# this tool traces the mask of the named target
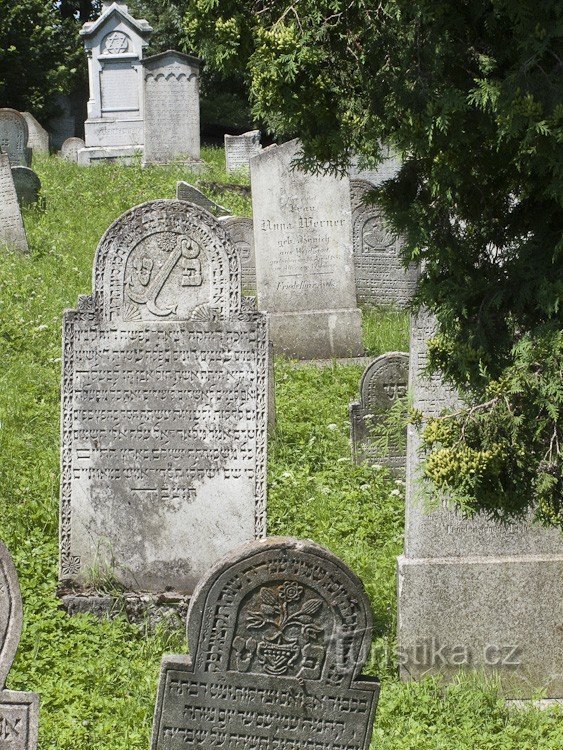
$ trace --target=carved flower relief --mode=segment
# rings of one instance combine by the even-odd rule
[[[248,671],[279,676],[283,675],[319,679],[325,659],[326,651],[323,641],[325,626],[323,619],[323,601],[296,581],[286,581],[276,586],[263,586],[242,610],[239,616],[239,625],[233,643],[232,667],[240,671]]]

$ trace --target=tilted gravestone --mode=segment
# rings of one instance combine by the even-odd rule
[[[0,151],[0,243],[24,252],[29,251],[25,230],[9,160],[8,155]]]
[[[209,213],[191,204],[173,199],[146,203],[126,212],[107,231],[99,244],[95,261],[93,295],[80,301],[77,309],[65,312],[63,339],[61,522],[60,576],[84,584],[96,569],[108,572],[129,591],[192,593],[197,581],[213,563],[238,544],[265,535],[268,390],[268,342],[266,318],[241,298],[240,260],[225,231]]]
[[[312,542],[285,538],[272,538],[241,547],[209,571],[194,595],[188,615],[187,628],[190,654],[163,657],[153,729],[152,750],[178,750],[189,747],[269,750],[368,750],[380,688],[378,680],[360,674],[370,652],[372,629],[371,607],[360,580],[333,554]]]
[[[253,222],[250,218],[230,216],[219,219],[223,227],[224,226],[241,258],[242,280],[243,291],[255,292],[256,287],[256,273]]]
[[[21,112],[26,121],[28,126],[28,145],[32,150],[33,154],[43,153],[44,154],[49,154],[49,134],[31,113],[27,112]]]
[[[41,182],[37,174],[30,167],[17,166],[11,168],[13,179],[18,201],[21,207],[36,205],[40,199]]]
[[[359,356],[363,351],[361,335],[361,313],[356,304],[356,298],[352,244],[349,180],[331,176],[308,174],[294,167],[301,149],[299,142],[295,140],[279,146],[270,146],[251,159],[251,173],[258,307],[269,314],[271,339],[277,351],[298,359],[324,359]]]
[[[217,216],[225,216],[230,214],[229,210],[218,204],[211,199],[207,197],[204,193],[194,186],[184,181],[178,181],[176,189],[176,195],[177,199],[193,203],[201,207]]]
[[[29,134],[27,122],[23,116],[16,110],[8,108],[0,108],[0,150],[8,155],[11,166],[30,166],[32,157],[32,153],[30,148],[28,148],[28,138]]]
[[[404,475],[406,466],[406,429],[404,444],[392,435],[388,441],[387,450],[383,452],[380,442],[376,440],[377,429],[385,419],[390,409],[397,400],[406,398],[408,385],[408,353],[392,352],[380,356],[367,367],[362,377],[360,388],[360,402],[350,404],[351,440],[353,458],[356,464],[366,460],[386,466],[397,475]]]
[[[366,197],[373,188],[372,184],[364,180],[350,180],[352,212],[354,257],[357,297],[358,301],[375,305],[404,307],[408,305],[416,289],[418,274],[416,265],[412,265],[406,270],[402,264],[400,256],[401,240],[387,229],[381,209],[373,204],[366,203]]]
[[[179,159],[187,161],[200,161],[200,128],[199,79],[200,59],[170,50],[143,60],[144,90],[144,163],[169,163]]]
[[[259,130],[253,130],[238,136],[225,134],[224,139],[224,143],[227,173],[231,173],[239,171],[249,172],[249,160],[262,150],[260,139],[261,135]]]
[[[85,148],[85,143],[83,139],[76,137],[73,137],[66,139],[62,145],[60,153],[61,157],[70,162],[78,163],[80,151]]]
[[[34,693],[9,691],[5,689],[7,677],[14,660],[20,640],[22,628],[22,602],[17,573],[9,553],[4,544],[0,540],[0,747],[10,750],[35,750],[37,743],[39,712],[39,696]]]

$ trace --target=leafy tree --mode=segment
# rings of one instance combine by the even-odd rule
[[[436,313],[440,329],[430,344],[431,363],[464,393],[468,407],[428,425],[424,438],[432,450],[425,472],[436,485],[450,492],[466,512],[483,509],[494,517],[518,516],[533,508],[542,521],[563,527],[563,410],[561,304],[563,289],[562,237],[563,107],[561,96],[563,5],[557,0],[380,0],[302,0],[292,4],[279,0],[193,0],[184,20],[188,39],[216,69],[246,74],[255,113],[276,136],[299,136],[303,143],[302,165],[310,169],[344,169],[353,150],[373,165],[380,157],[380,142],[391,144],[405,159],[399,175],[374,192],[392,228],[407,238],[403,259],[421,262],[423,270],[417,300]]]

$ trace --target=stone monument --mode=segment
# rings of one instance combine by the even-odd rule
[[[278,748],[288,750],[369,750],[380,686],[378,680],[360,674],[370,652],[372,629],[371,607],[360,580],[333,554],[311,542],[284,538],[271,538],[242,547],[212,568],[201,582],[191,602],[187,626],[190,654],[163,657],[155,714],[151,750],[175,750],[196,746],[204,750],[221,747],[237,750]]]
[[[21,112],[22,115],[25,119],[27,123],[29,136],[28,139],[28,145],[34,154],[40,153],[49,154],[49,135],[48,133],[31,113],[27,112]]]
[[[377,425],[383,421],[389,410],[396,401],[406,397],[408,384],[408,369],[409,355],[401,352],[391,352],[383,355],[374,360],[366,369],[360,382],[360,401],[350,405],[351,440],[353,458],[356,464],[367,460],[388,467],[393,473],[404,477],[406,466],[406,447],[399,441],[390,438],[387,451],[383,452],[374,441],[374,431]]]
[[[191,56],[171,50],[143,59],[144,91],[145,110],[144,115],[144,164],[160,163],[165,164],[180,160],[188,162],[200,162],[200,131],[199,78],[200,60]]]
[[[220,219],[220,223],[225,227],[234,245],[240,256],[242,272],[242,285],[245,292],[255,292],[256,288],[256,274],[253,221],[249,218],[229,216]]]
[[[24,252],[29,252],[28,244],[13,178],[8,155],[0,151],[0,243]]]
[[[225,134],[224,139],[224,143],[227,173],[231,173],[239,171],[248,173],[250,168],[249,165],[250,158],[258,154],[263,149],[260,142],[261,134],[259,130],[253,130],[238,136]]]
[[[184,181],[177,181],[176,194],[177,199],[194,203],[217,216],[227,216],[230,214],[229,210],[218,204],[209,198],[201,191],[196,187]]]
[[[142,151],[144,139],[144,87],[142,61],[143,50],[147,45],[152,29],[146,20],[135,20],[128,12],[127,5],[122,2],[102,2],[102,15],[95,21],[85,23],[80,32],[88,57],[90,97],[88,103],[88,117],[85,124],[85,138],[86,148],[80,152],[79,163],[86,164],[103,160],[129,160]]]
[[[482,516],[466,519],[444,505],[430,512],[423,504],[423,481],[420,475],[420,440],[414,425],[408,428],[405,553],[399,558],[398,647],[402,678],[410,679],[438,673],[451,680],[461,670],[474,669],[499,675],[507,698],[529,698],[544,690],[545,698],[563,698],[563,598],[560,591],[563,578],[563,536],[555,529],[548,530],[530,522],[501,525]],[[431,314],[424,310],[412,319],[409,384],[415,407],[428,416],[438,415],[444,408],[455,408],[459,401],[455,392],[445,386],[439,375],[426,376],[426,342],[435,332],[435,321]]]
[[[361,312],[356,306],[356,299],[352,241],[349,181],[345,178],[308,174],[294,167],[294,162],[300,151],[299,141],[295,140],[279,146],[270,146],[251,159],[251,173],[258,307],[269,314],[271,339],[277,352],[299,359],[354,357],[362,354],[361,325]]]
[[[88,582],[93,570],[105,571],[128,591],[192,593],[196,583],[212,564],[240,543],[264,536],[266,529],[266,464],[268,396],[268,342],[266,318],[241,297],[240,260],[227,234],[212,215],[192,204],[175,200],[158,200],[126,211],[106,232],[98,247],[93,271],[93,296],[80,299],[78,309],[65,312],[63,331],[62,454],[60,542],[60,576],[79,585]]]
[[[381,162],[375,167],[360,167],[361,159],[357,154],[352,159],[351,164],[348,172],[351,179],[357,179],[367,181],[373,186],[378,186],[385,181],[395,177],[401,166],[401,160],[398,154],[389,147],[384,145]]]
[[[72,137],[67,139],[66,139],[62,145],[60,153],[61,157],[66,160],[74,163],[78,163],[80,151],[85,148],[85,143],[83,139],[76,137]]]
[[[57,110],[57,114],[51,116],[47,123],[47,129],[49,134],[50,150],[56,152],[60,150],[65,140],[75,135],[76,127],[76,117],[72,100],[68,95],[59,92],[54,95],[51,100],[52,106]]]
[[[11,167],[12,175],[19,205],[22,207],[26,207],[37,204],[39,202],[41,186],[41,182],[37,174],[31,168],[22,166]]]
[[[32,154],[31,150],[28,146],[28,126],[25,118],[16,110],[8,108],[0,108],[0,150],[7,155],[11,166],[30,166],[32,158]]]
[[[9,553],[4,545],[0,540],[0,747],[10,750],[35,750],[37,744],[39,713],[39,697],[36,693],[20,692],[6,690],[6,680],[17,651],[22,631],[22,601],[17,574]]]
[[[350,183],[352,214],[354,257],[357,297],[358,301],[375,305],[407,307],[416,289],[418,274],[417,266],[413,263],[406,271],[400,259],[401,240],[387,229],[382,211],[375,205],[366,203],[366,197],[373,188],[372,184],[364,180],[352,179]]]

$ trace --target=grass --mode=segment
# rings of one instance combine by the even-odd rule
[[[111,166],[82,168],[51,158],[36,161],[48,203],[46,213],[28,211],[24,216],[32,253],[29,257],[0,252],[0,535],[12,552],[19,573],[25,608],[24,636],[7,687],[41,693],[40,750],[147,750],[161,654],[186,650],[183,632],[150,632],[121,620],[101,623],[87,614],[70,618],[63,613],[56,597],[58,541],[59,405],[61,313],[65,307],[74,306],[78,295],[90,293],[92,260],[97,242],[110,223],[129,207],[154,198],[173,197],[176,179],[197,180],[179,167],[142,169]],[[283,359],[276,362],[277,431],[269,452],[269,532],[311,538],[339,554],[363,579],[374,608],[376,628],[370,672],[378,672],[384,681],[372,746],[386,750],[559,750],[563,745],[563,721],[560,712],[508,711],[494,684],[471,677],[445,689],[433,679],[405,686],[396,680],[392,656],[395,622],[395,559],[402,549],[403,488],[379,470],[350,463],[347,406],[357,395],[361,367],[336,365],[322,370],[311,367],[296,368]],[[408,342],[406,316],[400,312],[368,310],[364,317],[366,347],[374,356],[388,350],[405,350]],[[203,153],[210,166],[202,180],[233,181],[224,174],[221,149]],[[223,194],[214,197],[235,212],[249,215],[249,200]]]

